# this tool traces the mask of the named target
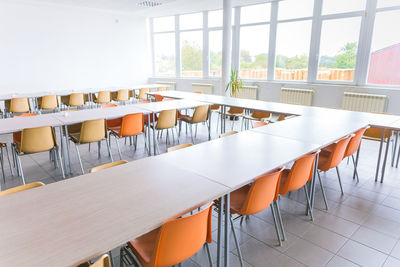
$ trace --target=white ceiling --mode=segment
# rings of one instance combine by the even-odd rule
[[[20,2],[66,6],[73,6],[80,7],[101,9],[119,11],[127,12],[149,17],[170,15],[194,12],[207,10],[222,9],[222,0],[152,0],[154,1],[162,3],[162,5],[155,7],[142,7],[137,4],[146,0],[18,0]],[[277,0],[232,0],[234,6],[239,6],[257,3],[275,1]]]

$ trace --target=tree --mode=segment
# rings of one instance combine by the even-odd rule
[[[357,42],[350,42],[352,43],[347,43],[345,46],[340,49],[340,54],[336,56],[335,62],[335,66],[336,68],[345,69],[354,69],[355,67],[357,52]]]
[[[305,55],[297,56],[289,58],[286,64],[286,69],[306,69],[308,66],[308,57]]]
[[[191,43],[187,41],[184,41],[182,45],[181,55],[182,59],[182,70],[185,71],[193,71],[191,70],[201,71],[202,69],[202,51],[199,45],[195,43]]]

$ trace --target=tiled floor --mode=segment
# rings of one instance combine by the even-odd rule
[[[378,143],[370,141],[363,141],[359,166],[360,182],[356,183],[352,178],[352,165],[345,160],[340,166],[345,194],[341,196],[335,170],[321,174],[326,188],[329,205],[329,211],[325,210],[318,183],[317,186],[315,218],[313,222],[305,215],[305,201],[303,192],[290,194],[292,196],[282,198],[280,203],[287,239],[280,248],[276,237],[271,214],[269,209],[244,221],[242,225],[236,220],[235,225],[246,266],[346,266],[382,266],[389,267],[400,266],[400,169],[393,168],[388,165],[384,184],[374,182],[375,169],[378,150]],[[22,163],[27,182],[38,181],[52,183],[61,180],[61,173],[50,163],[48,153],[23,156]],[[90,153],[87,145],[80,148],[86,172],[92,167],[110,161],[103,143],[101,160],[97,158],[97,146],[92,146]],[[133,151],[133,146],[125,145],[123,140],[120,141],[124,159],[135,160],[146,156],[143,144],[143,137],[139,137],[137,151]],[[185,266],[209,266],[205,250],[201,251],[183,264]],[[2,187],[9,188],[22,184],[20,178],[10,175],[9,165],[6,165],[6,184],[1,181]],[[230,246],[231,250],[230,266],[240,266],[233,241]],[[72,145],[73,176],[80,175],[80,170],[76,154]],[[200,125],[196,142],[202,142],[207,140],[206,126]],[[183,128],[180,143],[191,142]],[[119,266],[119,251],[117,247],[113,252],[116,266]],[[112,140],[113,159],[119,159],[114,140]],[[216,243],[212,242],[211,247],[214,262],[216,258]],[[160,142],[160,150],[165,151],[165,134]],[[1,136],[2,141],[11,141],[11,136]],[[218,136],[213,128],[213,139]],[[238,129],[241,123],[236,123]],[[226,125],[230,128],[230,121]],[[216,233],[212,238],[216,239]]]

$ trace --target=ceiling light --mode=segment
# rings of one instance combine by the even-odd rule
[[[137,5],[141,7],[155,7],[161,5],[162,3],[154,1],[141,1],[143,2],[139,2]]]

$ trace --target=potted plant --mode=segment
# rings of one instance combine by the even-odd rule
[[[230,80],[227,85],[225,91],[227,91],[229,90],[231,97],[237,97],[239,92],[243,89],[243,82],[239,76],[238,74],[238,70],[236,69],[232,69],[231,71],[231,75]]]

